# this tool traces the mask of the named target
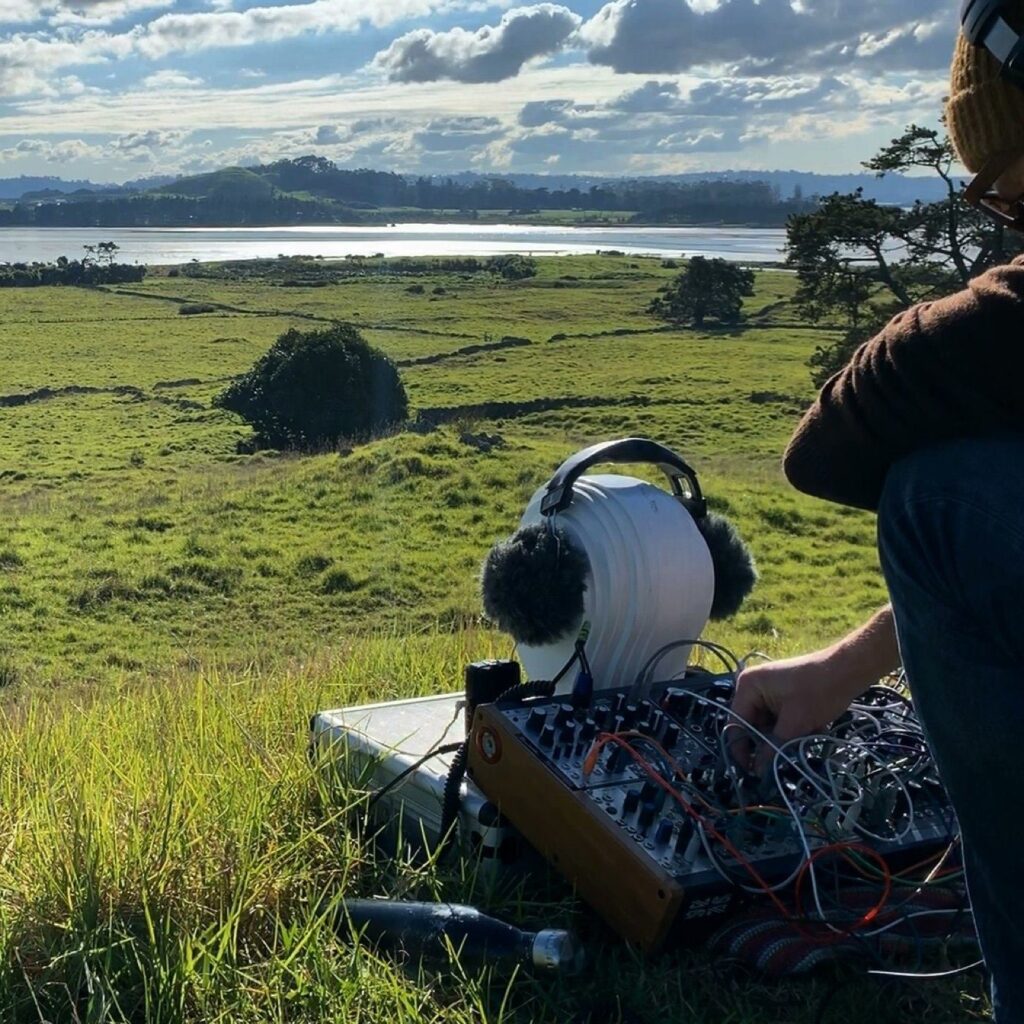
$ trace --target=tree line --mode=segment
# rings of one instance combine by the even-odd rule
[[[194,191],[196,179],[183,179],[182,193],[176,193],[173,184],[152,192],[99,197],[84,193],[24,201],[0,210],[0,226],[254,226],[345,223],[350,224],[389,222],[403,209],[472,217],[479,211],[508,211],[521,215],[557,210],[583,210],[597,213],[628,212],[634,221],[668,224],[741,224],[781,227],[790,215],[813,210],[816,200],[800,197],[782,198],[776,187],[760,181],[706,181],[679,183],[638,179],[617,180],[585,189],[522,188],[499,176],[464,183],[451,179],[415,178],[374,170],[344,170],[322,157],[308,156],[249,169],[248,180],[267,182],[267,189],[218,187],[217,174],[202,176],[211,179],[208,194],[182,194]]]
[[[139,194],[100,199],[84,198],[65,202],[19,203],[8,209],[0,208],[0,226],[80,227],[266,226],[311,223],[359,223],[367,220],[366,216],[328,201],[306,200],[280,195],[262,199],[249,196],[236,199],[224,196],[199,197],[150,194]]]
[[[782,198],[777,188],[763,181],[727,181],[671,182],[641,179],[617,179],[585,189],[524,188],[498,176],[466,182],[450,178],[408,177],[395,173],[370,170],[343,170],[324,157],[311,156],[282,161],[252,169],[283,191],[302,191],[365,207],[409,207],[437,209],[516,210],[523,213],[553,210],[581,209],[599,212],[632,211],[639,216],[681,221],[699,214],[713,219],[754,219],[772,217],[781,225],[787,215],[812,209],[815,203],[802,197]]]
[[[29,287],[55,285],[78,286],[89,286],[139,282],[144,278],[147,268],[142,265],[126,264],[115,262],[119,248],[115,242],[106,241],[93,245],[85,245],[86,254],[81,260],[74,260],[62,255],[52,263],[35,262],[27,263],[0,263],[0,287]]]

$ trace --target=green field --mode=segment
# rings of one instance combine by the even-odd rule
[[[481,893],[456,868],[432,869],[375,860],[343,812],[358,794],[323,791],[303,758],[305,720],[316,708],[457,689],[466,659],[509,651],[481,619],[476,574],[489,545],[513,530],[526,499],[564,457],[596,439],[643,433],[676,448],[696,466],[713,506],[730,514],[755,551],[762,579],[741,614],[707,634],[742,652],[792,653],[836,637],[884,601],[871,517],[804,498],[786,488],[778,455],[812,392],[805,360],[824,335],[793,321],[790,275],[761,271],[742,328],[670,331],[643,310],[673,272],[652,258],[544,258],[536,278],[509,284],[485,275],[374,273],[320,287],[285,287],[279,278],[235,280],[158,275],[128,289],[0,289],[0,683],[6,687],[0,746],[0,998],[5,1020],[688,1021],[812,1021],[830,981],[770,986],[742,979],[694,952],[646,962],[615,944],[563,890]],[[238,454],[251,431],[210,401],[285,329],[350,321],[399,362],[419,428],[321,455]],[[583,979],[559,984],[455,973],[410,977],[337,938],[318,909],[326,895],[471,895],[526,922],[570,921],[590,939],[597,963]],[[979,979],[896,988],[861,981],[841,988],[824,1019],[958,1020],[981,1011]],[[213,304],[213,312],[182,316],[183,303]],[[481,451],[480,434],[498,435],[500,446]]]

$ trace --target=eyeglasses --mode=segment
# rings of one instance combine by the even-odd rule
[[[979,210],[1000,225],[1024,232],[1024,195],[1008,200],[999,195],[993,187],[998,178],[1015,163],[1024,157],[1020,150],[1010,150],[997,153],[987,161],[965,190],[963,195],[966,202]]]

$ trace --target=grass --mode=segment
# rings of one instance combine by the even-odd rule
[[[695,464],[713,504],[731,516],[756,550],[762,581],[740,616],[708,634],[732,647],[786,655],[822,642],[853,626],[884,599],[869,516],[807,500],[784,486],[778,455],[812,389],[804,361],[822,335],[790,323],[791,276],[762,271],[743,330],[667,331],[643,310],[672,272],[655,260],[608,257],[542,259],[537,278],[511,285],[441,273],[423,277],[425,295],[407,295],[408,279],[381,265],[370,276],[307,290],[264,282],[152,277],[131,293],[56,289],[0,290],[0,366],[0,688],[0,1010],[5,1021],[150,1021],[812,1021],[829,981],[774,986],[740,977],[694,950],[644,962],[610,938],[562,886],[481,889],[466,865],[424,866],[377,855],[355,827],[357,791],[328,785],[304,759],[305,720],[318,708],[456,689],[468,659],[506,655],[509,644],[480,621],[475,572],[492,542],[511,531],[528,496],[566,455],[591,441],[628,433],[646,433],[680,450]],[[443,425],[321,455],[237,454],[249,429],[209,400],[288,327],[349,319],[398,360],[443,357],[402,369],[415,413],[432,414]],[[595,961],[583,979],[557,983],[455,970],[408,974],[338,936],[326,910],[345,893],[472,899],[526,924],[566,923],[582,930]],[[914,987],[855,982],[839,990],[825,1019],[952,1020],[980,1012],[978,979]],[[507,335],[531,344],[459,354]],[[505,443],[482,452],[473,440],[483,432]],[[181,317],[187,304],[211,304],[213,312]]]

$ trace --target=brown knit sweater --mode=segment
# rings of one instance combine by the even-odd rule
[[[987,271],[955,295],[907,309],[856,351],[849,364],[825,384],[817,400],[803,417],[784,455],[783,468],[789,480],[797,489],[838,503],[876,510],[887,471],[894,462],[913,451],[944,440],[1011,430],[1024,431],[1024,256],[1010,264]]]

